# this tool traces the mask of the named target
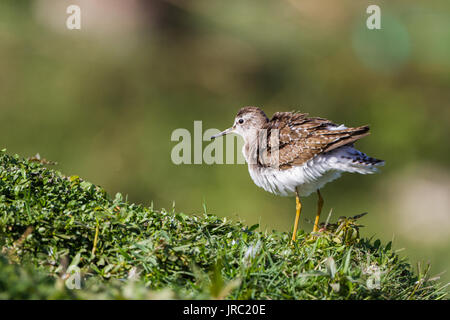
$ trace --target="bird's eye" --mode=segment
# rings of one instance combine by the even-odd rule
[[[239,119],[238,122],[240,124],[241,124],[245,121],[243,119]]]

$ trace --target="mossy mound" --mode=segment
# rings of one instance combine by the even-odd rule
[[[258,226],[246,227],[241,223],[204,213],[198,216],[192,216],[181,213],[161,211],[129,203],[118,193],[113,199],[101,188],[76,176],[66,177],[59,172],[48,168],[38,159],[25,160],[17,156],[9,156],[3,150],[0,154],[0,242],[3,256],[0,260],[0,298],[131,298],[148,298],[301,299],[442,299],[446,295],[441,285],[428,277],[428,269],[415,273],[409,263],[395,253],[390,244],[382,245],[379,240],[358,239],[357,227],[349,218],[346,222],[346,232],[325,231],[320,234],[312,235],[300,232],[296,244],[289,245],[289,233],[257,231]],[[69,282],[80,286],[81,290],[71,290]]]

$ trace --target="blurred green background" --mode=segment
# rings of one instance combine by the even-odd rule
[[[259,223],[262,230],[291,230],[295,212],[295,199],[274,196],[256,187],[249,176],[246,165],[173,165],[170,152],[177,143],[169,139],[176,128],[187,128],[192,134],[194,120],[203,120],[203,130],[211,128],[225,129],[231,125],[238,109],[246,104],[260,106],[270,116],[277,111],[298,110],[351,126],[371,124],[372,135],[358,142],[358,149],[387,162],[380,175],[365,176],[348,174],[326,186],[322,193],[325,199],[323,218],[333,209],[331,220],[368,211],[363,220],[363,235],[378,237],[385,241],[394,240],[394,246],[415,261],[431,262],[434,274],[450,269],[450,153],[449,146],[450,128],[450,1],[376,2],[381,8],[381,30],[367,30],[366,25],[368,1],[258,0],[203,0],[193,1],[99,0],[93,1],[38,0],[34,1],[1,1],[0,6],[0,146],[26,157],[37,154],[59,163],[58,169],[69,175],[75,174],[104,187],[112,194],[122,191],[132,201],[164,208],[190,213],[202,213],[204,202],[211,213],[245,220],[249,225]],[[310,232],[316,204],[315,194],[305,199],[301,227]],[[68,30],[66,9],[71,3],[81,6],[81,30]],[[442,278],[450,280],[448,271]]]

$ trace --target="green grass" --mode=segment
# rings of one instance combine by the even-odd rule
[[[194,299],[443,299],[446,295],[444,287],[429,276],[427,267],[414,271],[406,259],[396,254],[390,244],[381,244],[379,240],[360,239],[356,219],[342,219],[327,231],[314,235],[299,232],[295,245],[289,245],[290,234],[281,232],[260,232],[257,225],[251,227],[206,213],[195,216],[129,204],[120,193],[112,198],[100,187],[83,180],[77,176],[67,177],[57,171],[47,168],[38,159],[24,160],[17,156],[11,156],[2,151],[0,158],[0,299],[38,298],[99,299],[125,298],[130,299],[159,298]],[[66,279],[73,280],[71,269],[81,273],[81,289],[68,289]]]

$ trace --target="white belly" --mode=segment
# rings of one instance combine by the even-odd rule
[[[336,149],[330,152],[318,155],[301,166],[295,166],[286,170],[281,170],[274,168],[267,168],[249,165],[249,171],[252,178],[256,185],[273,194],[284,196],[290,196],[295,195],[296,187],[300,196],[307,196],[318,189],[322,188],[325,184],[340,177],[342,172],[350,172],[364,174],[371,174],[377,172],[378,167],[383,165],[385,162],[372,163],[369,157],[354,148],[347,146]]]
[[[272,168],[249,167],[250,176],[256,185],[271,193],[282,196],[293,196],[297,187],[300,196],[307,196],[313,192],[321,188],[327,183],[340,177],[341,172],[327,167],[326,164],[322,165],[314,164],[312,160],[303,165],[294,167],[286,170],[280,170]]]
[[[307,196],[313,192],[321,188],[327,183],[340,177],[343,172],[350,172],[364,174],[371,174],[377,172],[378,167],[384,165],[384,162],[372,163],[369,157],[363,153],[349,146],[344,146],[327,153],[320,154],[302,165],[293,167],[286,170],[280,170],[276,168],[264,167],[253,165],[249,165],[249,169],[250,175],[256,185],[273,194],[284,196],[290,196],[295,195],[296,187],[300,196]]]

